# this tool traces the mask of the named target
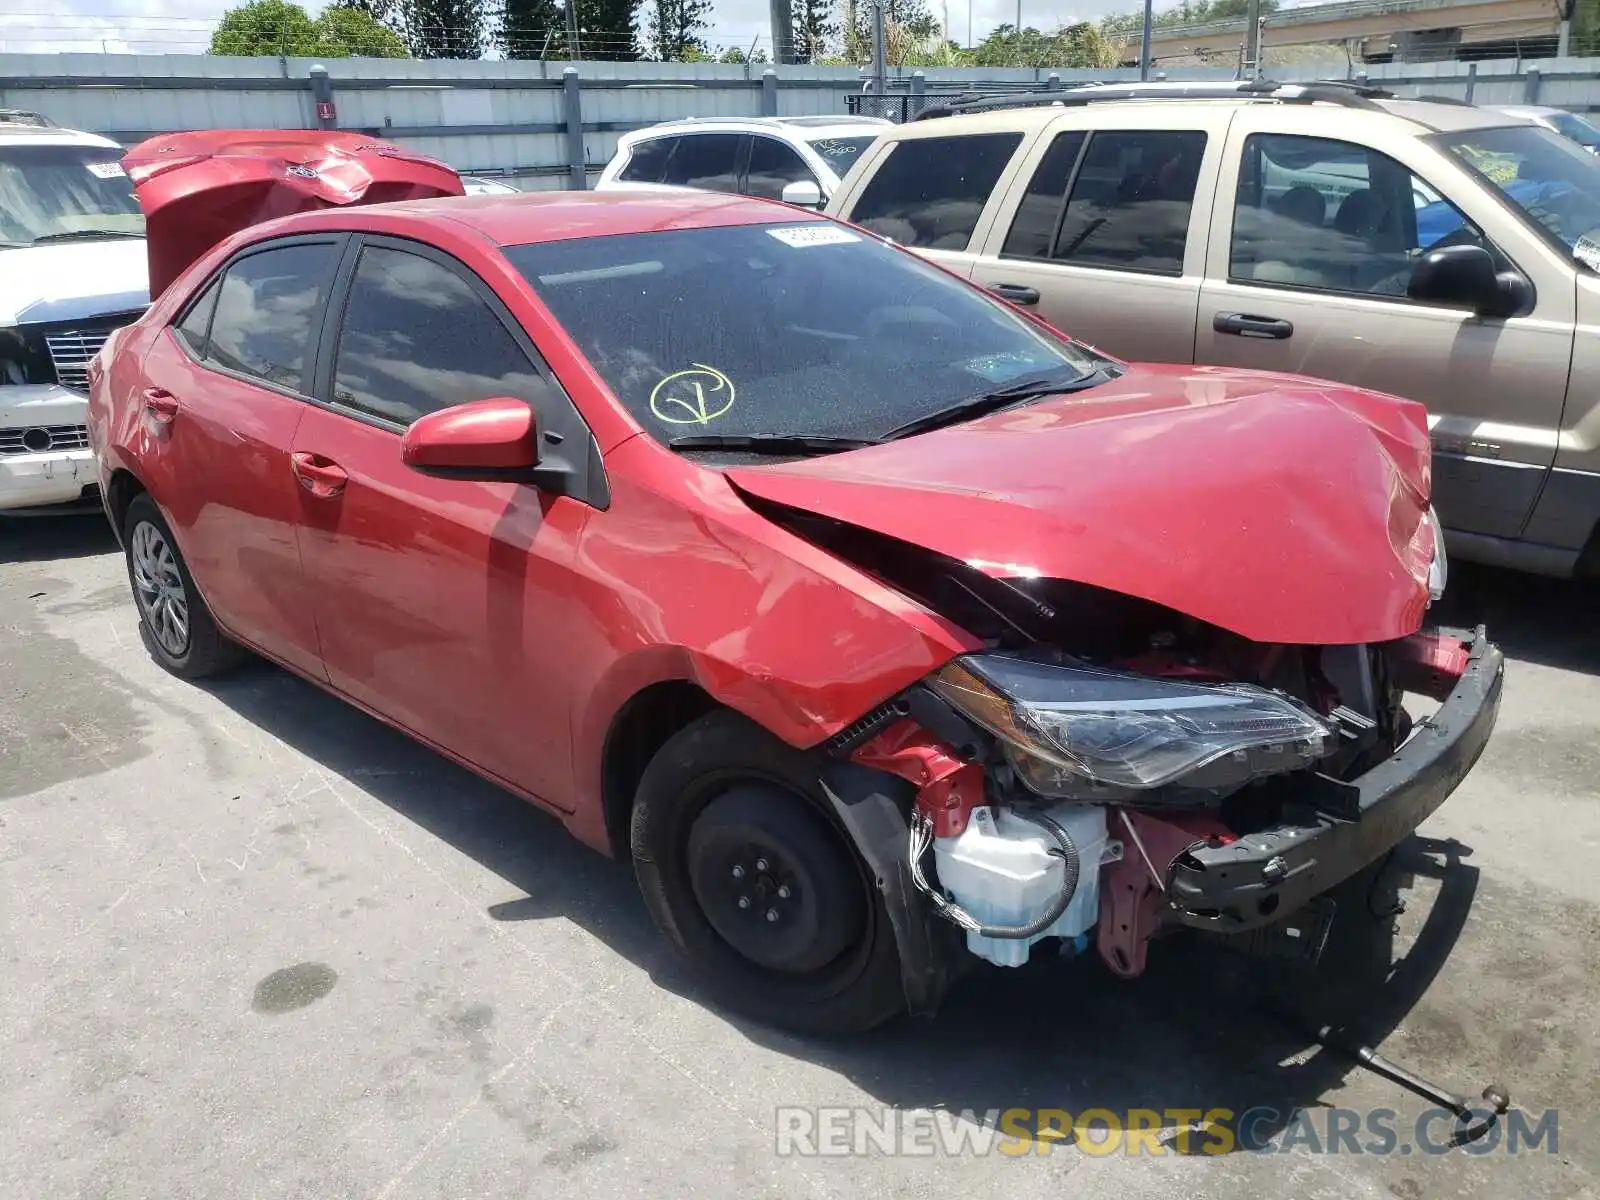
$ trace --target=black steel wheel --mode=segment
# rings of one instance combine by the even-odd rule
[[[632,850],[640,886],[653,919],[673,946],[724,1004],[767,1023],[804,1033],[839,1035],[867,1030],[901,1011],[904,1001],[894,937],[870,872],[831,813],[814,756],[791,748],[739,715],[721,711],[702,718],[669,740],[646,770],[637,795],[632,826]]]

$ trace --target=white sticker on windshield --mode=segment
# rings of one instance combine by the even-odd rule
[[[1588,235],[1581,235],[1576,241],[1573,250],[1573,254],[1580,262],[1596,271],[1600,271],[1600,242]]]
[[[792,247],[804,247],[853,243],[861,240],[858,236],[845,229],[832,225],[819,223],[795,227],[772,228],[767,230],[770,236]]]
[[[120,162],[106,162],[90,163],[86,164],[88,171],[101,180],[124,177],[126,174]]]

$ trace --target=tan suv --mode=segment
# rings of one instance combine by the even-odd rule
[[[1365,87],[1260,84],[1112,86],[967,102],[886,132],[846,176],[827,211],[924,253],[1107,352],[1132,359],[1250,367],[1327,378],[1423,401],[1431,411],[1435,504],[1458,556],[1559,576],[1600,566],[1600,159],[1538,125],[1467,104],[1397,99]]]

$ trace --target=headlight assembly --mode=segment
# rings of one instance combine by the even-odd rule
[[[1112,790],[1146,791],[1175,784],[1229,791],[1252,779],[1299,769],[1321,757],[1334,730],[1311,710],[1282,693],[1247,684],[1201,685],[1153,678],[1076,663],[1059,664],[1006,655],[978,654],[955,659],[929,680],[930,686],[947,701],[1003,740],[1013,766],[1031,790],[1047,796],[1094,798]]]
[[[1431,601],[1438,601],[1444,593],[1448,579],[1448,564],[1443,529],[1431,505],[1424,519],[1431,528],[1434,544],[1434,555],[1429,568],[1428,579],[1428,587]]]

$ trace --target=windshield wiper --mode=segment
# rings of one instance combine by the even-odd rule
[[[144,234],[123,230],[85,229],[50,233],[34,238],[32,244],[80,240],[131,239],[144,239]]]
[[[765,455],[784,455],[791,456],[832,453],[858,449],[877,444],[875,439],[850,438],[822,435],[782,433],[778,434],[716,434],[686,435],[671,439],[667,444],[673,451],[723,450]]]
[[[1107,366],[1063,382],[1058,374],[1046,377],[1029,377],[992,390],[969,396],[889,430],[882,436],[885,441],[895,440],[980,417],[1025,401],[1045,396],[1072,393],[1096,386],[1114,377],[1111,367]]]

